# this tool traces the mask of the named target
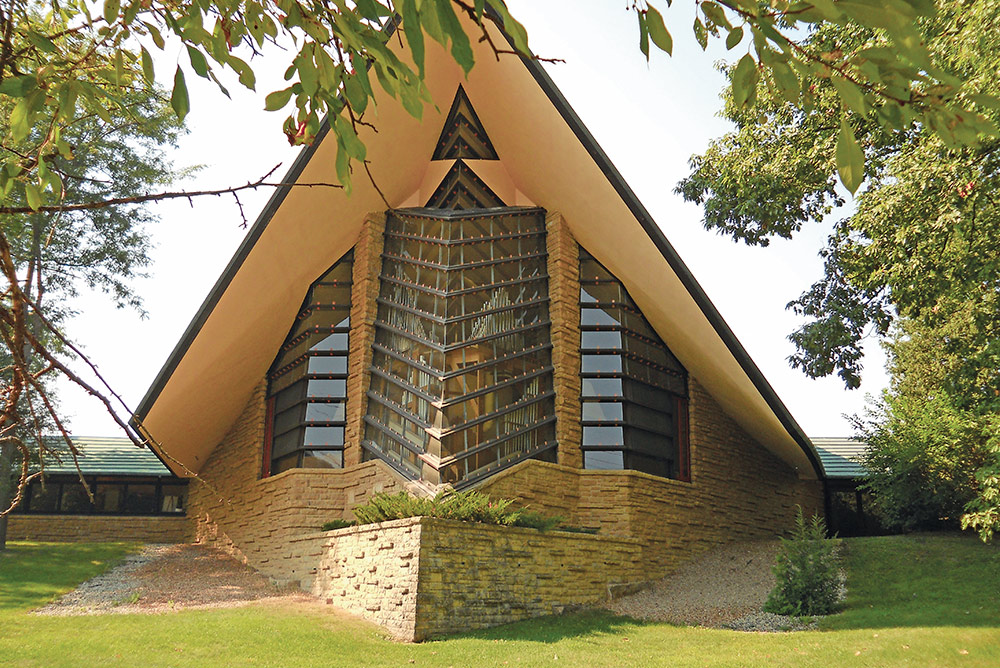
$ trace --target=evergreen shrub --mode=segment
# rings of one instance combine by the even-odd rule
[[[799,506],[791,538],[781,538],[781,545],[773,571],[777,581],[764,606],[764,610],[775,614],[797,616],[827,615],[834,611],[839,597],[840,575],[835,553],[835,541],[826,537],[826,528],[823,519],[815,515],[807,522]]]
[[[481,492],[472,490],[460,492],[444,491],[432,498],[418,498],[404,491],[393,494],[377,493],[365,504],[355,508],[353,512],[361,525],[419,516],[433,517],[496,525],[536,528],[543,531],[557,528],[563,521],[562,517],[544,515],[535,511],[510,508],[514,501],[507,499],[494,499]]]

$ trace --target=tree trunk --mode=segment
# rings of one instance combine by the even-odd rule
[[[0,446],[0,511],[6,510],[10,503],[14,490],[13,467],[15,446],[8,442],[2,442]],[[8,524],[8,515],[0,516],[0,551],[5,550]]]

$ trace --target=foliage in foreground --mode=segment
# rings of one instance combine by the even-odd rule
[[[1000,222],[1000,142],[993,138],[975,147],[961,147],[923,131],[888,132],[876,116],[894,112],[889,104],[856,125],[856,138],[868,164],[866,187],[854,200],[854,211],[836,211],[846,200],[831,174],[834,149],[829,132],[836,119],[824,102],[811,109],[792,106],[769,85],[759,84],[757,109],[749,112],[738,104],[737,72],[732,72],[725,113],[737,128],[692,159],[692,172],[677,188],[685,198],[705,205],[704,225],[752,245],[767,245],[772,238],[792,238],[808,225],[835,219],[824,250],[824,275],[789,306],[804,322],[789,336],[797,350],[788,360],[811,378],[837,374],[849,389],[861,385],[865,341],[873,335],[889,342],[891,387],[874,406],[859,434],[872,445],[870,486],[882,511],[897,528],[910,529],[945,523],[975,527],[984,539],[1000,528],[1000,452],[989,442],[1000,426]],[[993,2],[951,3],[940,0],[935,18],[913,24],[946,69],[982,92],[1000,87],[1000,40],[994,26],[1000,22],[1000,4]],[[806,42],[834,53],[879,48],[881,33],[827,24],[809,35]],[[835,100],[839,95],[836,77],[818,83],[811,92],[818,99]],[[985,112],[998,121],[1000,108]]]
[[[809,521],[805,519],[799,506],[791,538],[783,538],[774,571],[777,581],[764,606],[764,611],[782,615],[807,616],[831,614],[836,607],[840,582],[840,575],[835,555],[836,541],[826,538],[826,527],[823,519],[815,514]]]
[[[432,517],[496,525],[534,528],[545,531],[555,528],[564,521],[560,516],[549,516],[522,508],[512,509],[513,499],[493,499],[480,491],[470,490],[461,492],[444,491],[431,498],[420,498],[403,491],[395,494],[381,493],[374,494],[368,503],[353,509],[359,524],[368,524],[419,516]]]

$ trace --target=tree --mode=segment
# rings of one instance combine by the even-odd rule
[[[1000,383],[1000,209],[996,194],[1000,181],[999,142],[990,138],[975,146],[961,146],[916,124],[893,132],[873,114],[853,120],[854,132],[868,167],[868,179],[850,214],[836,220],[823,252],[825,275],[788,307],[809,320],[789,336],[798,349],[789,362],[813,378],[837,373],[849,389],[860,384],[863,339],[873,334],[889,341],[891,385],[860,430],[870,445],[871,488],[877,491],[884,510],[902,527],[925,525],[946,517],[957,523],[964,509],[971,511],[962,522],[980,528],[998,525],[1000,459],[996,454]],[[727,94],[726,115],[737,128],[691,160],[692,172],[677,188],[687,199],[705,204],[705,225],[752,245],[766,245],[772,237],[792,238],[804,225],[824,221],[845,201],[832,172],[846,146],[830,130],[843,121],[835,107],[852,105],[839,93],[837,79],[817,83],[809,92],[817,102],[812,108],[794,108],[771,87],[759,85],[757,107],[750,111],[735,104],[735,70],[730,72],[734,85]],[[973,90],[995,90],[1000,81],[997,34],[991,29],[1000,18],[998,4],[978,2],[959,6],[940,2],[937,15],[918,23],[934,59]],[[810,34],[808,43],[830,51],[863,49],[880,39],[879,33],[828,25]],[[996,119],[998,109],[990,108],[986,115]]]
[[[269,93],[265,105],[270,110],[292,109],[281,127],[293,144],[310,144],[325,118],[337,147],[335,186],[350,187],[354,166],[367,168],[365,147],[358,134],[375,102],[375,84],[417,118],[430,99],[423,81],[426,37],[443,45],[467,73],[474,66],[473,39],[488,42],[496,57],[532,57],[526,31],[509,12],[503,0],[306,0],[105,0],[99,10],[84,0],[42,3],[14,0],[0,12],[0,105],[10,105],[0,172],[0,214],[71,213],[193,193],[140,192],[148,183],[137,183],[122,197],[69,198],[66,183],[75,156],[71,130],[80,119],[97,118],[107,127],[128,115],[131,96],[156,96],[153,52],[176,44],[184,56],[171,74],[170,106],[180,120],[190,109],[186,78],[193,75],[214,81],[225,95],[228,76],[249,89],[255,88],[254,56],[288,53],[287,88]],[[912,25],[920,16],[933,21],[934,7],[925,0],[814,0],[792,3],[780,0],[765,5],[753,0],[698,1],[694,36],[704,49],[710,37],[724,38],[729,49],[746,49],[733,71],[733,106],[748,113],[762,88],[807,111],[816,107],[815,86],[833,82],[832,92],[858,117],[873,111],[873,125],[903,132],[921,123],[949,146],[973,142],[997,130],[980,109],[998,102],[936,63]],[[19,401],[28,387],[44,396],[29,362],[43,359],[47,371],[84,383],[31,329],[39,325],[68,351],[80,355],[32,292],[44,289],[30,265],[20,265],[5,227],[0,237],[0,268],[9,282],[6,301],[0,301],[0,327],[11,355],[11,380],[0,407],[0,438],[16,428]],[[640,50],[649,57],[650,45],[670,54],[673,42],[661,12],[667,5],[638,0],[629,6],[637,18]],[[829,131],[838,145],[835,170],[850,189],[856,189],[865,166],[847,115]],[[831,49],[807,36],[829,24],[847,31],[859,28],[877,32],[877,39],[853,49]],[[87,387],[138,443],[118,412],[125,408],[109,387]],[[495,41],[487,23],[501,27],[511,46]],[[264,185],[264,180],[222,192]]]
[[[975,305],[960,301],[934,325],[905,319],[897,326],[894,338],[887,346],[891,384],[871,410],[868,420],[857,422],[858,430],[868,445],[864,464],[869,473],[864,486],[871,491],[879,513],[890,527],[902,530],[926,529],[947,526],[957,528],[971,504],[982,497],[983,487],[978,478],[982,469],[990,464],[989,442],[995,435],[998,399],[992,390],[1000,359],[996,327],[1000,324],[997,313],[977,313]]]
[[[65,319],[73,312],[67,305],[82,284],[105,292],[120,306],[141,309],[141,298],[129,284],[149,263],[146,229],[158,217],[141,206],[120,206],[85,210],[5,216],[0,239],[0,266],[9,285],[0,300],[8,317],[0,320],[0,332],[5,344],[0,353],[4,416],[0,444],[0,512],[16,506],[31,478],[43,472],[45,463],[53,457],[51,442],[43,439],[43,433],[67,436],[50,381],[57,373],[67,373],[65,358],[74,356],[73,344],[60,333]],[[125,92],[110,124],[96,116],[79,117],[60,133],[72,154],[51,156],[48,168],[59,175],[62,201],[71,203],[98,198],[122,198],[144,189],[168,185],[180,174],[166,157],[165,148],[174,144],[182,128],[162,94],[149,96],[144,92]],[[44,128],[34,127],[21,144],[6,145],[9,151],[34,144]],[[0,516],[0,550],[6,543],[6,512]],[[9,130],[6,120],[0,120],[0,129]],[[1,118],[9,120],[9,105]],[[17,318],[21,319],[23,331],[19,332]],[[67,438],[71,456],[76,454]]]

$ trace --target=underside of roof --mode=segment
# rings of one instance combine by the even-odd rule
[[[736,422],[807,480],[823,476],[815,450],[664,236],[538,63],[506,55],[497,60],[487,44],[477,42],[476,65],[467,78],[444,50],[428,43],[426,58],[426,84],[439,109],[426,109],[422,122],[410,117],[400,104],[382,95],[373,115],[365,118],[379,127],[378,133],[361,128],[377,190],[363,174],[355,174],[353,194],[330,188],[285,188],[275,193],[136,410],[136,422],[175,458],[197,473],[239,415],[256,385],[263,379],[310,284],[355,243],[366,213],[386,210],[379,188],[392,208],[425,206],[456,162],[430,159],[437,154],[459,158],[507,206],[537,206],[561,213],[578,241],[619,279],[672,352]],[[335,143],[319,138],[298,159],[284,182],[335,182]],[[488,134],[488,150],[467,129],[481,126]],[[461,84],[468,101],[447,107]],[[441,131],[456,117],[457,139]]]
[[[825,475],[829,479],[859,479],[865,477],[866,471],[862,463],[862,458],[867,448],[867,443],[848,437],[812,437],[811,441],[815,447],[821,460]]]

